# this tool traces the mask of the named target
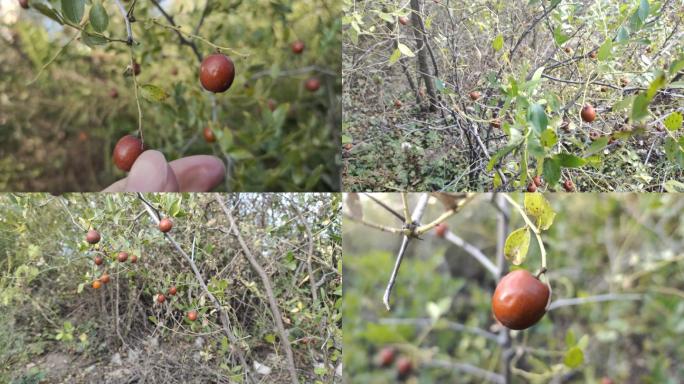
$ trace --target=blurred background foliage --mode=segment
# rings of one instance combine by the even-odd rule
[[[199,85],[199,61],[190,46],[179,44],[180,39],[152,1],[124,2],[127,9],[134,3],[133,50],[121,42],[87,46],[76,29],[58,24],[35,10],[38,2],[60,10],[60,1],[31,1],[29,10],[20,9],[17,1],[1,0],[0,6],[0,190],[23,191],[98,191],[125,175],[111,162],[112,149],[120,137],[138,130],[138,118],[133,79],[123,75],[132,58],[142,66],[137,85],[159,86],[168,97],[158,102],[140,98],[144,138],[149,147],[162,151],[169,160],[195,154],[211,154],[221,157],[231,168],[224,189],[247,191],[321,191],[340,190],[339,128],[341,123],[340,92],[340,6],[334,1],[257,0],[251,1],[234,0],[230,2],[169,0],[158,3],[186,33],[192,33],[218,46],[227,47],[247,56],[226,52],[236,64],[236,79],[229,91],[216,95],[216,121],[212,122],[212,96]],[[125,25],[114,1],[103,1],[110,22],[103,35],[126,40]],[[199,39],[189,39],[204,57],[216,49]],[[310,76],[320,78],[321,86],[317,92],[308,92],[303,85]],[[214,144],[205,143],[201,132],[208,125],[214,130],[218,141]],[[306,47],[301,56],[291,52],[290,43],[302,39]],[[34,82],[30,83],[51,58],[55,59]],[[78,38],[62,50],[72,37]],[[91,6],[88,1],[85,19]]]
[[[684,230],[682,223],[684,196],[675,194],[658,195],[638,194],[546,194],[557,214],[554,224],[543,236],[547,252],[553,303],[563,304],[563,299],[576,298],[588,299],[603,294],[624,298],[636,296],[639,300],[621,300],[559,307],[550,311],[538,324],[525,331],[511,333],[513,383],[680,383],[684,375],[682,338],[684,334]],[[378,352],[388,346],[411,359],[415,367],[413,374],[405,380],[410,383],[480,383],[488,381],[459,369],[465,364],[495,373],[500,373],[504,347],[497,342],[502,334],[491,313],[491,299],[496,283],[492,275],[461,248],[431,233],[410,245],[400,271],[392,298],[393,308],[387,313],[382,303],[382,296],[401,242],[400,236],[372,229],[350,218],[343,220],[344,278],[344,339],[345,379],[351,383],[391,383],[397,381],[397,367],[380,368]],[[453,233],[481,250],[494,262],[497,246],[497,210],[491,202],[492,195],[482,194],[446,222]],[[360,195],[365,220],[399,228],[400,223],[372,201]],[[540,266],[539,248],[532,239],[528,257],[522,267],[535,272]],[[401,213],[401,201],[398,194],[375,194],[383,201]],[[445,208],[433,200],[423,217],[423,223],[436,218]],[[509,232],[523,225],[523,219],[512,209]],[[461,330],[463,326],[477,328],[485,333]],[[411,195],[411,205],[415,205],[417,195]],[[514,198],[521,203],[521,195],[513,194]]]
[[[0,383],[94,383],[128,383],[136,381],[175,383],[211,382],[215,383],[242,382],[242,369],[218,319],[218,314],[198,283],[190,267],[149,218],[140,200],[133,194],[69,194],[59,197],[42,194],[1,194],[0,199]],[[269,278],[289,336],[300,383],[331,382],[341,371],[341,228],[339,195],[309,193],[305,194],[225,194],[244,239]],[[144,196],[166,216],[173,217],[174,226],[170,234],[194,260],[207,285],[225,311],[251,366],[268,382],[289,382],[285,359],[261,279],[242,253],[227,219],[212,194],[148,194]],[[103,240],[92,248],[84,240],[89,224],[99,231]],[[307,272],[308,237],[303,235],[307,226],[312,231],[313,251],[311,259],[312,279]],[[119,250],[138,256],[137,264],[115,262]],[[173,285],[179,291],[162,305],[155,301],[158,293],[165,293]],[[112,281],[95,291],[90,284],[107,271]],[[191,323],[185,318],[189,310],[198,310],[198,320]],[[104,256],[104,264],[98,268],[92,260],[97,253]],[[319,299],[312,299],[311,286],[315,281]]]

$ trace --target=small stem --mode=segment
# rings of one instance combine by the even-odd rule
[[[128,45],[132,45],[133,41],[133,37],[131,24],[126,11],[123,5],[120,0],[115,0],[115,4],[116,3],[123,18],[125,23],[127,34],[127,43]]]
[[[401,195],[403,205],[405,221],[405,224],[410,224],[411,218],[410,214],[410,210],[408,200],[408,196],[406,192],[402,192]]]
[[[142,144],[144,145],[144,140],[142,126],[142,111],[139,98],[138,91],[137,78],[135,72],[135,62],[134,55],[132,47],[130,51],[131,53],[131,67],[134,85],[134,89],[136,102],[138,113],[138,131],[140,135],[140,139]]]

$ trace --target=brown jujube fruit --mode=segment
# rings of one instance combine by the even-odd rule
[[[533,181],[534,183],[537,187],[541,186],[542,180],[541,181],[541,176],[537,175],[533,177]]]
[[[94,259],[94,263],[99,266],[100,265],[102,265],[104,261],[102,257],[100,256],[96,256]]]
[[[196,311],[193,310],[188,312],[187,317],[189,321],[194,321],[196,320],[198,315]]]
[[[177,288],[174,286],[173,286],[169,288],[168,293],[168,294],[172,296],[176,295],[177,291]]]
[[[29,0],[19,0],[19,3],[22,8],[27,9],[29,8]]]
[[[395,358],[396,352],[395,348],[388,346],[389,347],[384,347],[378,354],[378,365],[381,367],[388,367],[394,362]]]
[[[291,46],[292,52],[296,54],[301,54],[303,51],[305,47],[304,43],[302,41],[298,40],[294,42],[293,42]]]
[[[527,188],[527,192],[533,193],[537,191],[537,186],[533,181],[531,182],[530,182]]]
[[[225,55],[216,53],[208,56],[202,61],[200,68],[200,80],[203,87],[208,91],[216,93],[220,93],[224,92],[230,88],[234,80],[235,74],[235,67],[231,58]]]
[[[166,299],[166,297],[162,294],[158,294],[157,298],[157,302],[159,303],[163,303]]]
[[[168,218],[162,218],[159,223],[159,227],[160,231],[165,233],[170,231],[172,229],[173,225],[172,221]]]
[[[95,244],[99,242],[101,238],[99,232],[93,229],[90,229],[87,233],[86,237],[86,241],[91,244]]]
[[[141,140],[135,136],[131,135],[126,135],[119,140],[114,148],[113,157],[114,164],[120,169],[126,172],[129,172],[136,160],[144,150],[143,145]]]
[[[447,231],[448,227],[445,223],[439,223],[435,228],[436,235],[441,238],[443,238],[445,235]]]
[[[117,259],[118,261],[123,263],[124,262],[128,259],[128,253],[124,252],[120,252],[119,254],[118,252]]]
[[[94,289],[98,289],[101,288],[102,284],[100,281],[96,280],[97,281],[93,281],[92,286]]]
[[[318,78],[312,77],[314,78],[309,78],[305,83],[305,87],[308,91],[313,92],[317,91],[320,87],[320,82]]]
[[[110,276],[106,273],[102,275],[99,280],[104,284],[108,284],[110,281]]]
[[[138,257],[135,255],[131,255],[130,260],[131,263],[133,264],[137,263]]]
[[[406,357],[401,356],[397,361],[396,367],[398,376],[401,378],[405,378],[410,375],[413,369],[413,364],[411,360],[407,357]]]
[[[204,138],[206,142],[211,143],[215,142],[216,140],[215,134],[214,133],[209,127],[205,127],[203,133]]]
[[[544,316],[550,293],[548,286],[543,283],[535,277],[525,270],[517,270],[509,273],[501,279],[497,286],[492,299],[492,308],[494,315],[499,322],[508,328],[516,330],[522,330],[528,328],[536,323]]]
[[[477,91],[473,91],[469,93],[469,98],[470,96],[471,100],[475,101],[479,99],[481,95],[480,92]]]
[[[400,24],[404,25],[408,25],[410,21],[408,17],[404,16],[400,16],[398,19]]]
[[[581,116],[582,120],[589,123],[594,121],[596,117],[596,113],[592,105],[588,104],[585,104],[582,109],[581,112]]]

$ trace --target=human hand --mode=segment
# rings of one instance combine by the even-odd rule
[[[225,167],[222,161],[217,157],[205,155],[191,156],[169,162],[165,158],[161,152],[154,150],[149,150],[142,153],[136,160],[127,177],[116,182],[106,188],[103,192],[206,192],[210,191],[222,182],[225,176]]]

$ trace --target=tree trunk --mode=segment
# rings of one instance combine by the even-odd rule
[[[429,103],[429,110],[434,112],[437,108],[437,98],[434,84],[428,62],[428,56],[427,48],[425,45],[425,32],[421,14],[420,0],[410,0],[410,6],[412,10],[411,19],[416,45],[416,54],[418,66],[418,78],[422,77],[425,84]]]

